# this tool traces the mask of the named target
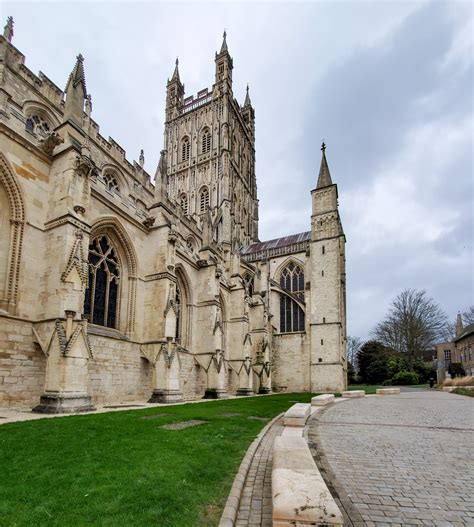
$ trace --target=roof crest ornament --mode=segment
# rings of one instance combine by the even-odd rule
[[[6,39],[8,43],[11,43],[14,33],[13,27],[14,25],[14,21],[12,16],[8,16],[7,19],[6,25],[4,27],[4,31],[3,35],[5,39]]]

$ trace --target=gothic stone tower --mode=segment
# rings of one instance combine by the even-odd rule
[[[211,91],[203,89],[196,96],[185,97],[185,90],[179,76],[178,59],[172,78],[167,83],[166,116],[164,138],[164,152],[167,162],[167,194],[171,201],[177,202],[188,216],[202,225],[204,217],[210,208],[213,228],[212,237],[227,253],[232,248],[251,243],[258,239],[258,204],[255,171],[255,116],[248,92],[242,107],[235,100],[232,89],[232,78],[233,60],[229,53],[225,33],[219,54],[215,55],[215,83]]]
[[[312,392],[323,391],[339,391],[346,388],[347,379],[346,348],[346,307],[345,238],[339,214],[337,185],[332,183],[325,153],[325,145],[323,142],[321,166],[316,188],[312,193],[311,239],[310,248],[310,299],[309,328],[311,339],[311,388]]]

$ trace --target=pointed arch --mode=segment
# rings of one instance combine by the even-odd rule
[[[280,333],[301,332],[305,330],[305,311],[297,300],[304,302],[305,279],[304,274],[304,264],[293,258],[289,258],[279,267],[278,272],[275,276],[280,288]]]
[[[177,316],[177,330],[176,337],[181,346],[187,349],[190,349],[192,344],[192,311],[193,307],[192,298],[192,291],[189,278],[187,272],[181,264],[177,264],[175,271],[177,282],[177,298],[179,296],[179,304]]]
[[[4,155],[0,152],[0,184],[5,191],[6,199],[9,204],[9,218],[5,218],[5,231],[1,234],[5,236],[5,245],[9,248],[5,251],[6,257],[5,281],[0,284],[0,307],[13,315],[15,313],[17,304],[21,254],[22,249],[25,218],[25,207],[21,188],[19,183]]]
[[[137,281],[137,256],[132,242],[126,230],[116,217],[108,216],[100,218],[93,224],[90,237],[91,246],[94,240],[106,235],[116,250],[116,256],[121,266],[120,288],[117,292],[117,301],[118,303],[115,327],[120,330],[126,333],[133,333],[135,326],[136,291]]]

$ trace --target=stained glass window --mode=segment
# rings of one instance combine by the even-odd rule
[[[303,310],[296,301],[286,294],[280,294],[280,331],[283,333],[304,331],[305,325],[305,315]],[[304,302],[304,272],[302,268],[291,261],[284,269],[281,274],[280,281],[280,286],[287,291],[291,293]]]
[[[116,327],[117,321],[117,312],[120,278],[121,275],[119,262],[116,251],[108,238],[104,235],[92,240],[89,246],[89,284],[85,294],[84,313],[92,323],[112,328]]]

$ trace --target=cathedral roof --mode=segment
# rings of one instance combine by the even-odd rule
[[[284,247],[293,245],[308,241],[311,239],[311,231],[307,231],[302,233],[296,234],[261,242],[256,242],[242,248],[241,253],[243,255],[248,255],[272,249],[279,249]]]

